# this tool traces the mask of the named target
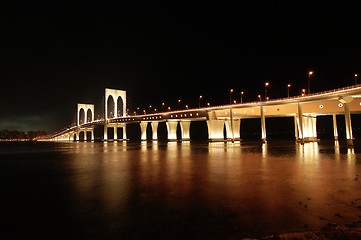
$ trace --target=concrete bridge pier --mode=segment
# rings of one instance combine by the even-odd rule
[[[334,140],[338,140],[338,134],[337,123],[336,114],[333,114],[333,128],[334,136]]]
[[[265,143],[267,142],[266,137],[266,125],[264,111],[263,106],[260,107],[261,118],[261,122],[262,138],[262,142]]]
[[[349,146],[353,146],[353,135],[352,130],[351,117],[349,104],[353,101],[353,97],[351,96],[348,96],[344,97],[339,97],[339,102],[341,102],[343,104],[344,108],[345,119],[346,133],[347,145]]]
[[[166,123],[168,136],[167,137],[169,141],[176,141],[177,139],[177,129],[178,121],[167,121]]]
[[[113,127],[114,135],[113,133],[114,138],[113,136],[114,141],[118,140],[118,133],[117,135],[118,126],[115,124]]]
[[[353,137],[351,121],[351,116],[349,108],[349,103],[344,103],[345,117],[346,133],[347,145],[349,146],[353,146]]]
[[[209,141],[224,141],[224,136],[223,132],[224,128],[224,120],[213,119],[211,120],[207,120],[208,134]]]
[[[157,131],[158,129],[158,122],[153,121],[152,123],[151,121],[152,135],[152,139],[153,141],[157,141],[158,139]]]
[[[181,129],[181,140],[184,141],[189,141],[190,139],[190,127],[191,121],[181,121],[179,122]]]
[[[141,121],[140,123],[141,133],[141,139],[142,141],[146,141],[147,139],[147,128],[148,124],[147,120],[145,123],[145,121]]]
[[[239,119],[234,119],[233,117],[233,121],[229,120],[226,120],[225,123],[226,130],[227,140],[235,141],[240,141],[240,124],[241,120]]]
[[[303,116],[303,136],[304,142],[313,142],[317,141],[317,136],[316,119],[317,121],[316,116],[311,116]]]

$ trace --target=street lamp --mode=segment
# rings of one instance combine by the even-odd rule
[[[313,71],[309,71],[308,76],[308,94],[312,93],[310,91],[310,79],[313,73]]]
[[[354,75],[355,79],[355,83],[357,86],[358,83],[357,82],[358,74],[356,73]]]
[[[261,101],[261,95],[258,95],[259,101]]]
[[[165,103],[163,102],[162,101],[161,112],[163,112]]]
[[[266,82],[265,85],[265,95],[264,99],[267,99],[267,87],[269,86],[269,82]]]
[[[302,96],[305,96],[306,89],[302,89]]]
[[[199,98],[199,107],[200,109],[200,104],[202,97],[202,95],[200,95]]]
[[[241,103],[243,103],[243,96],[244,92],[242,90],[241,95]]]
[[[210,107],[210,103],[208,101],[207,106]]]
[[[292,84],[288,84],[287,87],[287,95],[289,98],[289,93],[291,85]]]
[[[232,98],[232,94],[234,90],[232,89],[230,89],[230,103],[231,105]]]
[[[151,111],[152,105],[149,105],[149,114],[151,114]]]
[[[181,100],[179,98],[178,100],[178,111],[180,108],[180,104]]]
[[[185,105],[185,108],[188,109],[188,105]]]

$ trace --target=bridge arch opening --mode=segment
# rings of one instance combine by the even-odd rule
[[[93,116],[92,110],[90,109],[88,109],[87,112],[86,122],[92,122]]]
[[[114,99],[112,95],[108,95],[110,96],[107,99],[107,112],[106,114],[107,118],[114,118],[115,114],[114,109],[115,104]]]
[[[124,110],[123,104],[124,104],[123,100],[121,96],[120,95],[117,99],[117,116],[120,117],[124,116],[125,115]]]
[[[79,123],[80,125],[85,123],[85,118],[86,120],[85,115],[85,111],[82,107],[79,111]]]

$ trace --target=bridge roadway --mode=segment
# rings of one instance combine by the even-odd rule
[[[79,140],[79,136],[80,132],[84,132],[85,139],[88,131],[92,134],[89,140],[94,140],[94,127],[98,125],[104,126],[104,141],[110,140],[107,135],[107,129],[112,126],[115,130],[113,140],[118,140],[116,128],[123,128],[123,135],[122,140],[127,140],[126,133],[126,126],[129,124],[139,123],[141,132],[141,140],[147,140],[147,130],[148,124],[151,124],[152,134],[152,140],[158,140],[157,131],[159,122],[165,122],[167,127],[167,140],[172,141],[177,140],[177,126],[180,125],[181,131],[181,141],[190,140],[190,125],[192,121],[206,121],[208,130],[208,139],[211,141],[235,141],[240,140],[240,127],[242,119],[251,118],[261,118],[261,140],[265,143],[267,138],[266,129],[266,118],[279,117],[294,117],[294,123],[295,139],[301,143],[317,141],[317,131],[316,126],[317,116],[328,115],[333,115],[333,130],[335,139],[338,139],[338,135],[336,115],[344,115],[345,120],[347,145],[352,146],[353,144],[351,114],[361,114],[361,84],[358,85],[310,94],[303,96],[298,96],[262,101],[249,102],[208,107],[174,111],[156,113],[131,116],[123,116],[90,121],[73,127],[68,128],[53,134],[50,138],[54,140]],[[224,135],[224,126],[226,132]]]

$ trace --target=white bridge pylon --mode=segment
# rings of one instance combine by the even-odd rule
[[[123,134],[123,140],[126,140],[126,124],[122,123],[111,123],[110,124],[109,119],[120,117],[125,117],[126,115],[126,92],[127,91],[114,89],[106,88],[105,91],[105,112],[104,133],[103,135],[104,141],[108,141],[108,127],[112,127],[114,130],[114,135],[113,139],[116,140],[118,139],[117,132],[119,126],[122,130]]]
[[[94,127],[83,127],[80,125],[90,123],[94,121],[94,104],[88,104],[78,103],[77,106],[77,127],[75,133],[74,131],[75,139],[75,140],[80,141],[79,137],[81,132],[84,132],[84,140],[88,140],[93,141],[94,139]],[[91,133],[90,139],[88,139],[87,132]]]

